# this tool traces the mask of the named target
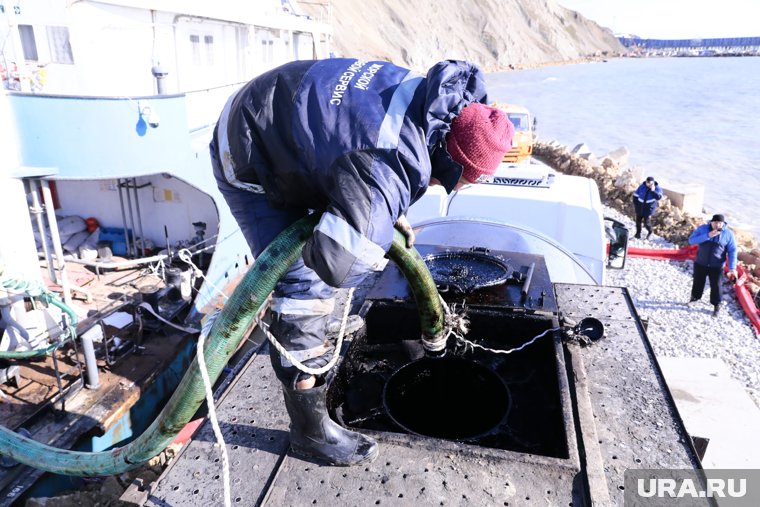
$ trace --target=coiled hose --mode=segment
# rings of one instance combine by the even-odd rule
[[[9,290],[21,292],[26,292],[29,296],[38,298],[46,303],[56,306],[66,313],[69,317],[69,324],[62,335],[58,337],[57,341],[44,348],[22,351],[0,351],[0,359],[25,359],[45,355],[64,344],[66,341],[75,339],[78,320],[76,313],[53,293],[37,285],[15,279],[2,277],[2,270],[0,270],[0,287]]]
[[[27,465],[53,473],[76,476],[101,476],[118,474],[137,467],[161,452],[187,423],[205,400],[204,386],[196,356],[173,395],[148,429],[126,446],[107,451],[89,453],[59,449],[39,443],[0,426],[0,454]],[[213,384],[245,335],[255,316],[278,281],[301,254],[304,243],[312,234],[321,215],[312,214],[297,221],[280,234],[262,253],[231,295],[211,328],[204,349],[208,375]],[[426,336],[434,337],[443,335],[444,314],[438,299],[438,294],[430,274],[416,250],[406,248],[404,236],[396,232],[390,254],[409,282],[420,310],[421,329]]]

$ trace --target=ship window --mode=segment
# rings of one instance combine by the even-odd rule
[[[199,66],[214,66],[214,37],[211,35],[207,35],[191,34],[189,37],[191,43],[192,59],[194,65]]]
[[[192,53],[193,63],[196,65],[201,65],[200,40],[200,35],[190,35],[190,40],[192,49]]]
[[[66,64],[74,64],[72,49],[70,43],[68,27],[58,26],[47,26],[47,32],[48,42],[50,50],[50,58],[53,63]]]
[[[267,63],[271,63],[273,60],[273,49],[274,41],[270,40],[262,40],[262,58],[263,62]]]
[[[33,27],[30,25],[18,25],[18,29],[21,41],[24,58],[29,61],[38,61],[38,54]]]
[[[213,66],[214,64],[214,51],[213,44],[214,38],[210,35],[205,35],[204,38],[205,47],[206,55],[206,65]]]

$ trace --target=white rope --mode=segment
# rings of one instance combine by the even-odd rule
[[[318,368],[312,368],[305,365],[290,354],[277,340],[268,330],[268,325],[260,320],[261,311],[265,303],[257,311],[255,320],[267,337],[270,342],[277,350],[282,355],[301,372],[312,375],[320,375],[325,373],[331,369],[337,362],[339,358],[352,299],[354,288],[351,288],[349,291],[339,332],[332,358],[325,366]]]
[[[191,256],[193,255],[186,249],[182,249],[177,252],[179,259],[193,267],[197,276],[199,276],[214,289],[217,293],[221,294],[225,301],[225,303],[229,299],[227,295],[220,289],[214,285],[192,261]]]
[[[535,342],[539,338],[547,334],[547,333],[561,329],[560,327],[548,329],[538,335],[534,337],[529,341],[521,345],[521,346],[510,349],[505,350],[488,348],[468,340],[461,336],[455,334],[457,340],[471,347],[478,348],[490,352],[498,354],[508,354],[519,351]]]
[[[165,266],[163,258],[156,260],[155,266],[153,263],[149,263],[145,269],[149,274],[158,278],[163,279],[164,277],[163,275]]]
[[[203,350],[205,338],[219,314],[220,314],[220,309],[211,314],[204,324],[198,340],[197,349],[197,354],[198,362],[205,389],[205,393],[208,409],[208,416],[212,426],[218,444],[221,449],[222,455],[223,477],[224,499],[225,507],[231,507],[231,496],[229,470],[229,459],[224,438],[218,423],[213,396],[212,387],[208,374]]]
[[[217,309],[214,313],[210,314],[203,326],[199,336],[197,347],[197,358],[204,386],[209,418],[217,441],[222,453],[224,500],[225,507],[231,507],[231,495],[229,469],[229,459],[224,438],[218,423],[211,383],[208,375],[203,348],[206,337],[221,311]],[[354,289],[350,288],[333,357],[324,367],[315,369],[307,367],[298,361],[282,347],[268,330],[268,326],[261,321],[260,317],[263,309],[269,301],[267,297],[257,310],[255,316],[255,321],[259,325],[275,348],[289,360],[295,367],[304,372],[313,375],[319,375],[328,371],[336,364],[339,357],[346,326]],[[201,277],[218,293],[227,301],[228,297],[204,276],[201,271],[192,261],[190,252],[185,248],[178,252],[179,259],[192,266]],[[199,331],[168,324],[194,333]],[[147,304],[143,303],[149,311],[161,319]]]
[[[204,386],[209,418],[218,444],[222,453],[223,478],[224,496],[225,507],[231,507],[231,498],[229,468],[229,459],[224,438],[217,419],[211,383],[208,375],[203,348],[206,337],[221,311],[217,310],[209,316],[202,328],[197,345],[197,358]],[[354,290],[352,287],[349,291],[342,321],[333,356],[329,362],[322,368],[309,368],[294,358],[276,339],[268,330],[268,326],[260,318],[263,309],[269,302],[267,297],[255,313],[255,320],[275,348],[299,370],[312,375],[320,375],[330,370],[338,362]],[[192,262],[189,251],[183,249],[178,252],[179,259],[189,264],[198,272],[201,272]],[[210,284],[212,288],[227,300],[227,296],[200,273],[200,276]]]
[[[550,332],[560,330],[562,327],[551,328],[546,330],[520,346],[510,349],[494,349],[482,346],[463,337],[469,330],[469,324],[463,315],[458,315],[452,312],[441,295],[439,293],[439,298],[444,309],[445,313],[446,328],[448,331],[444,340],[440,340],[445,344],[449,336],[453,335],[458,342],[462,343],[465,347],[478,348],[482,350],[498,354],[509,354],[519,351],[535,342],[539,338]]]
[[[231,507],[231,492],[229,470],[229,459],[224,438],[218,423],[213,395],[212,386],[208,375],[203,348],[205,339],[222,310],[215,310],[207,319],[202,327],[197,346],[197,358],[204,385],[208,414],[217,443],[221,450],[222,455],[223,477],[224,501],[225,507]],[[196,276],[199,276],[224,298],[226,303],[229,298],[223,292],[204,276],[203,272],[192,262],[191,253],[186,249],[182,249],[177,252],[179,259],[188,264],[195,270]]]

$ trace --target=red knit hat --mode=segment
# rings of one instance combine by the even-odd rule
[[[504,112],[496,108],[480,103],[474,102],[465,107],[457,117],[452,122],[450,131],[447,135],[447,150],[454,160],[463,166],[463,176],[470,182],[477,183],[485,180],[495,173],[506,152],[511,149],[514,127]]]

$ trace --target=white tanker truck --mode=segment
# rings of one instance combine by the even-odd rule
[[[475,237],[480,245],[492,249],[529,252],[544,256],[553,282],[603,284],[606,268],[620,268],[624,267],[628,234],[624,226],[611,218],[605,218],[596,183],[591,179],[561,174],[542,164],[528,164],[514,165],[503,163],[491,183],[469,186],[448,196],[441,187],[433,187],[408,211],[409,222],[418,229],[419,241],[463,247],[471,246]],[[461,229],[474,230],[474,234],[463,234]]]

